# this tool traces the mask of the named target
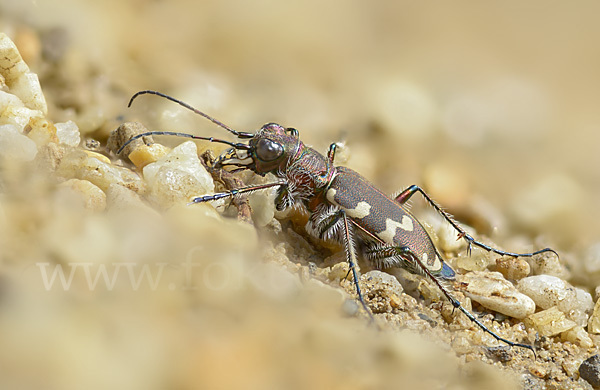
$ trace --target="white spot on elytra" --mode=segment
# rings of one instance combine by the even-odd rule
[[[327,190],[326,195],[326,199],[330,202],[335,205],[338,205],[336,201],[335,200],[335,195],[337,191],[335,189],[331,188]]]
[[[362,201],[357,204],[357,206],[353,209],[345,209],[346,212],[350,217],[355,218],[363,218],[369,215],[369,210],[370,212],[371,205],[366,202]]]
[[[355,208],[347,208],[340,205],[336,202],[335,197],[337,192],[334,188],[329,188],[326,193],[326,198],[329,202],[342,208],[346,212],[349,217],[361,219],[369,215],[371,205],[364,201],[360,201]]]
[[[387,243],[392,244],[397,228],[400,228],[406,231],[413,231],[414,227],[412,221],[408,216],[404,215],[401,223],[390,219],[386,219],[386,229],[382,232],[377,233],[378,236]]]

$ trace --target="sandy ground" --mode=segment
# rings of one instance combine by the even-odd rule
[[[31,162],[18,159],[22,154],[3,148],[0,177],[0,382],[3,388],[95,389],[282,388],[553,389],[592,388],[577,372],[582,361],[597,353],[598,337],[593,308],[600,282],[598,136],[600,91],[597,4],[590,1],[578,5],[512,2],[499,4],[386,2],[376,4],[339,2],[144,2],[12,2],[0,1],[0,29],[13,41],[32,74],[38,75],[48,110],[35,122],[16,123],[35,145]],[[377,322],[374,326],[357,304],[340,247],[307,237],[303,215],[273,213],[273,194],[258,193],[251,196],[252,222],[238,220],[236,207],[186,204],[191,196],[220,191],[227,184],[196,173],[202,164],[192,157],[211,149],[217,156],[225,147],[205,142],[184,146],[178,164],[151,177],[150,172],[107,147],[110,133],[126,122],[137,121],[150,130],[170,130],[231,139],[223,130],[167,101],[144,95],[128,110],[127,99],[141,89],[155,89],[178,97],[240,131],[254,131],[271,120],[298,129],[304,142],[325,153],[331,141],[342,143],[336,162],[355,169],[388,194],[418,183],[484,242],[518,253],[549,246],[560,252],[560,260],[547,255],[515,262],[476,250],[470,258],[422,200],[413,201],[412,209],[427,226],[440,250],[469,285],[492,280],[491,272],[535,301],[536,314],[519,319],[493,311],[465,297],[469,288],[455,284],[456,294],[490,328],[509,339],[536,346],[537,356],[522,348],[505,349],[450,307],[433,286],[416,276],[390,269],[391,280],[361,262],[363,292]],[[572,302],[560,295],[552,304],[525,288],[525,279],[548,274],[566,284],[562,292],[584,296]],[[141,155],[141,162],[170,152],[182,139],[155,136],[157,149]],[[2,124],[33,114],[3,107]],[[5,73],[2,91],[17,96],[17,90]],[[267,180],[242,172],[237,179],[246,184]],[[80,135],[80,141],[63,138],[69,130]]]

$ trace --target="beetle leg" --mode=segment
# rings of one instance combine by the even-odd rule
[[[497,340],[505,343],[511,346],[517,346],[531,350],[535,356],[535,351],[533,347],[527,344],[515,343],[500,336],[488,328],[473,315],[473,314],[463,307],[459,300],[452,295],[445,284],[445,280],[437,275],[433,274],[419,258],[407,247],[399,247],[381,245],[368,249],[366,253],[370,259],[381,260],[392,258],[404,265],[411,270],[415,270],[416,272],[425,276],[433,282],[450,302],[454,308],[459,310],[464,313],[467,317],[484,331],[492,336]]]
[[[341,214],[343,229],[342,233],[344,246],[345,247],[346,257],[350,270],[353,275],[354,282],[359,300],[361,304],[370,317],[371,322],[374,322],[373,314],[366,304],[360,288],[358,273],[356,269],[357,265],[356,259],[357,259],[354,240],[353,236],[353,232],[349,218],[343,210],[341,210]]]
[[[473,245],[481,248],[489,252],[514,257],[532,257],[539,254],[547,252],[554,253],[558,258],[558,253],[550,248],[545,248],[534,252],[526,253],[517,253],[505,251],[492,247],[476,240],[463,229],[450,214],[442,209],[426,192],[416,185],[411,185],[397,196],[395,200],[402,205],[407,202],[412,195],[419,192],[427,201],[454,229],[458,231],[458,239],[464,238],[468,244],[467,253],[470,254]]]
[[[333,144],[330,144],[327,156],[330,162],[333,164],[334,162],[335,153],[337,148],[337,144],[335,143],[331,143]]]
[[[280,187],[285,185],[285,183],[279,182],[269,183],[257,185],[252,185],[244,187],[210,195],[206,195],[193,198],[190,204],[200,203],[213,201],[225,198],[232,198],[239,195],[269,188],[276,187]]]

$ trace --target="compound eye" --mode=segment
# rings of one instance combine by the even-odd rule
[[[298,130],[294,128],[286,128],[286,131],[290,133],[293,136],[297,138],[298,138],[299,134]]]
[[[257,144],[256,151],[258,158],[263,161],[272,161],[280,157],[283,153],[283,146],[276,142],[272,141],[268,139],[261,139]]]

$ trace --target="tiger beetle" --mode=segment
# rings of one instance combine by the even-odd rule
[[[331,143],[327,157],[300,141],[298,129],[284,127],[275,123],[268,123],[255,133],[237,131],[184,102],[157,91],[145,90],[132,95],[128,108],[139,95],[152,94],[170,100],[202,116],[240,139],[247,139],[249,143],[238,143],[215,138],[168,131],[152,131],[134,136],[118,150],[117,155],[131,142],[144,136],[163,135],[183,137],[225,144],[231,147],[219,156],[214,163],[215,168],[233,167],[232,172],[248,169],[259,175],[274,174],[279,180],[271,183],[251,185],[211,195],[195,197],[190,203],[208,202],[270,188],[278,190],[275,200],[277,210],[281,211],[293,207],[304,207],[310,215],[305,229],[311,235],[321,239],[335,241],[343,245],[359,301],[371,318],[372,314],[366,304],[360,288],[356,265],[358,255],[372,262],[376,268],[399,267],[424,276],[436,285],[455,308],[462,312],[485,332],[510,346],[518,346],[536,352],[532,346],[511,341],[500,336],[485,326],[450,293],[447,284],[455,279],[455,272],[443,259],[423,225],[410,212],[404,204],[417,192],[458,232],[458,239],[463,238],[468,242],[467,253],[475,246],[494,253],[514,257],[530,257],[547,252],[558,254],[548,247],[531,253],[513,253],[494,248],[476,240],[470,235],[422,189],[416,185],[411,185],[394,198],[388,196],[356,172],[348,168],[334,165],[336,143]]]

